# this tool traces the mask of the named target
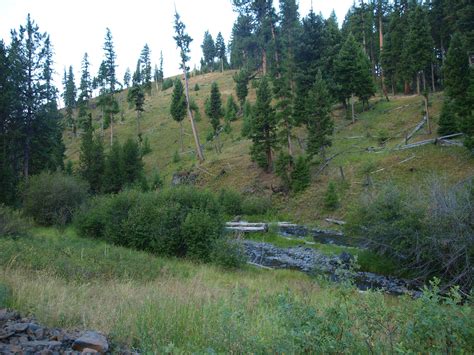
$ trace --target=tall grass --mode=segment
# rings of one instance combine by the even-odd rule
[[[267,353],[390,352],[395,349],[405,351],[438,352],[448,347],[449,351],[470,352],[474,350],[472,342],[474,327],[471,307],[454,305],[459,300],[454,297],[444,306],[440,305],[443,301],[428,293],[424,299],[412,301],[407,298],[397,299],[372,292],[361,294],[351,287],[339,286],[312,279],[299,272],[258,270],[249,268],[239,272],[228,272],[213,266],[172,259],[156,258],[144,253],[111,246],[104,243],[77,238],[71,230],[64,235],[42,229],[31,239],[5,242],[0,250],[0,283],[4,283],[12,292],[7,304],[25,314],[31,313],[48,326],[95,329],[105,332],[117,343],[123,343],[136,348],[145,353],[162,352],[209,353]],[[81,272],[64,272],[78,267]]]

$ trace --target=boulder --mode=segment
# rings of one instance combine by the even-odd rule
[[[97,332],[91,331],[87,331],[80,337],[74,341],[72,346],[73,350],[80,351],[84,351],[84,349],[92,349],[100,353],[104,353],[108,351],[109,347],[107,340],[103,335]]]

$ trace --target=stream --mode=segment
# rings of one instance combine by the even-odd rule
[[[326,275],[332,280],[336,282],[340,281],[344,274],[350,274],[355,284],[360,290],[377,289],[392,295],[401,295],[408,294],[414,297],[419,297],[422,293],[415,288],[409,280],[399,279],[393,277],[380,275],[370,272],[350,271],[350,267],[353,257],[351,254],[344,252],[339,255],[330,256],[323,254],[312,248],[305,247],[279,248],[269,243],[244,240],[243,243],[248,260],[254,264],[277,269],[289,269],[298,270],[306,273]]]

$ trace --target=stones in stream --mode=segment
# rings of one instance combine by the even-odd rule
[[[331,280],[340,281],[341,270],[348,270],[353,258],[351,254],[344,252],[340,255],[329,256],[321,253],[314,249],[305,247],[283,248],[279,248],[269,243],[250,241],[252,240],[244,240],[243,243],[247,256],[250,262],[268,267],[279,269],[292,269],[302,271],[307,273],[322,274],[328,276]],[[409,294],[416,297],[420,295],[419,291],[414,290],[409,281],[367,272],[356,272],[351,272],[356,285],[360,290],[379,289],[390,294],[396,295]]]

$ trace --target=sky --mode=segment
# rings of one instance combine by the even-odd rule
[[[191,45],[191,68],[198,64],[202,55],[201,47],[204,33],[207,29],[215,39],[219,31],[223,34],[226,44],[229,40],[236,15],[232,10],[231,0],[135,0],[131,1],[111,0],[0,0],[0,38],[9,44],[10,30],[25,24],[28,12],[39,27],[41,32],[48,32],[55,51],[55,84],[61,90],[61,79],[65,68],[73,66],[77,86],[80,76],[81,61],[85,52],[89,54],[92,76],[96,75],[103,57],[103,45],[107,26],[111,30],[117,56],[117,76],[120,82],[127,67],[133,72],[143,46],[147,43],[151,49],[152,65],[159,64],[160,51],[163,51],[165,78],[179,73],[179,54],[173,39],[174,31],[173,26],[175,6],[186,26],[186,31],[194,40]],[[299,11],[302,18],[309,12],[312,2],[314,11],[328,17],[334,8],[340,24],[354,0],[313,1],[309,0],[299,0]],[[278,1],[274,0],[277,7]]]

